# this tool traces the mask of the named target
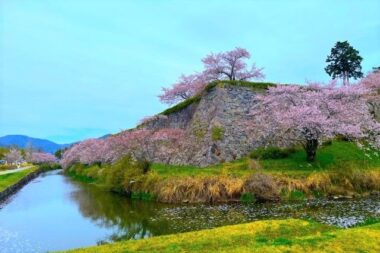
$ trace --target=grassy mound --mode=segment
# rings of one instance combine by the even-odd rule
[[[100,253],[107,252],[147,252],[151,253],[156,252],[219,252],[380,252],[380,224],[375,224],[366,226],[347,229],[342,229],[317,223],[295,219],[289,219],[287,220],[275,220],[259,221],[245,224],[228,226],[212,229],[172,235],[156,237],[134,241],[128,241],[101,246],[81,249],[70,251],[79,253],[96,252]]]

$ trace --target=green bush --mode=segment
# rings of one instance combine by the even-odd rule
[[[249,204],[250,203],[255,203],[256,201],[256,200],[255,196],[251,193],[243,193],[240,198],[240,201],[243,203]]]
[[[289,195],[288,199],[292,201],[294,201],[305,200],[306,198],[304,192],[298,190],[294,190],[290,192],[289,191]]]
[[[224,133],[224,129],[221,127],[214,126],[213,128],[212,126],[211,133],[211,139],[214,141],[222,140],[223,138]]]
[[[62,167],[57,163],[44,163],[40,165],[39,164],[39,168],[44,171],[47,171],[61,169]]]
[[[253,151],[249,154],[250,158],[255,159],[267,160],[272,159],[281,159],[289,157],[290,154],[295,153],[295,148],[286,148],[272,147],[268,147],[266,148],[259,148]]]

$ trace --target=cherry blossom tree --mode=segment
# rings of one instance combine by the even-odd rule
[[[201,60],[204,64],[205,72],[211,79],[218,80],[228,79],[229,80],[241,80],[260,79],[264,78],[264,73],[263,75],[262,69],[258,69],[253,63],[249,69],[245,60],[250,59],[251,55],[247,50],[239,47],[237,47],[233,50],[219,53],[215,54],[212,53]]]
[[[258,136],[262,138],[267,144],[271,145],[275,144],[284,146],[296,144],[301,144],[304,148],[306,152],[308,161],[314,161],[315,159],[317,150],[323,140],[339,135],[343,135],[349,138],[354,139],[370,138],[375,137],[374,144],[377,144],[377,137],[380,129],[379,125],[373,118],[368,109],[365,96],[368,90],[359,85],[340,87],[336,87],[332,84],[326,86],[314,84],[307,87],[297,86],[279,86],[269,88],[267,94],[259,96],[260,108],[254,109],[253,118],[251,127],[256,128]]]
[[[76,163],[80,163],[89,165],[97,163],[113,163],[125,156],[128,155],[137,160],[148,160],[154,156],[155,147],[155,143],[163,144],[163,142],[168,143],[174,147],[172,144],[178,143],[184,136],[184,131],[180,129],[165,128],[160,130],[137,129],[124,131],[118,134],[109,137],[105,139],[89,139],[76,144],[65,151],[60,163],[64,169]]]
[[[178,102],[189,98],[195,95],[203,90],[207,83],[209,81],[205,75],[201,74],[193,74],[191,75],[181,75],[178,82],[174,83],[171,88],[167,88],[163,87],[162,89],[162,93],[159,97],[160,101],[167,104],[173,104]]]
[[[55,156],[51,154],[42,152],[33,152],[31,153],[30,162],[37,164],[46,163],[55,163],[57,160]]]
[[[380,88],[380,71],[377,71],[375,70],[371,72],[362,79],[360,80],[359,84],[364,86],[364,87],[369,89],[373,92],[378,93],[378,91]]]
[[[167,104],[173,104],[189,98],[201,92],[209,82],[217,80],[242,80],[261,79],[265,77],[261,69],[257,68],[254,63],[249,69],[245,60],[250,59],[251,56],[249,52],[245,49],[238,47],[230,51],[207,55],[202,61],[204,65],[204,70],[200,73],[188,75],[181,75],[178,81],[169,88],[162,88],[162,93],[159,97],[160,101]]]
[[[19,162],[22,160],[22,156],[20,151],[16,149],[12,148],[13,149],[10,149],[8,153],[6,153],[4,158],[7,163],[12,164]]]

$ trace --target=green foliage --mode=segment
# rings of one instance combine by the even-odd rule
[[[4,159],[5,155],[5,154],[9,152],[9,149],[2,147],[0,147],[0,160],[3,159]]]
[[[39,165],[39,168],[44,171],[48,171],[53,170],[62,169],[62,168],[59,164],[55,163],[41,163],[43,164]]]
[[[5,175],[0,175],[0,192],[4,191],[7,188],[20,181],[20,180],[28,175],[33,172],[36,171],[36,167],[33,167],[28,169],[12,173],[4,174]]]
[[[181,102],[177,104],[172,107],[171,107],[160,113],[161,114],[166,116],[180,111],[186,108],[190,105],[199,102],[201,98],[201,95],[196,95]]]
[[[61,159],[63,154],[64,150],[60,149],[58,150],[54,153],[54,154],[56,158]]]
[[[289,157],[289,155],[296,152],[296,149],[294,148],[285,148],[271,147],[268,147],[264,148],[259,148],[251,152],[249,155],[250,158],[255,159],[267,160],[272,159],[281,159]]]
[[[76,164],[67,170],[67,174],[78,180],[85,182],[94,182],[100,185],[102,185],[108,188],[112,191],[130,196],[134,193],[142,196],[141,199],[148,198],[148,197],[140,192],[141,183],[146,182],[145,178],[150,169],[151,164],[147,160],[137,161],[133,160],[130,156],[125,156],[114,164],[101,166],[99,164],[88,166],[80,164]]]
[[[223,139],[224,131],[225,130],[221,127],[216,126],[212,127],[211,132],[211,139],[214,141],[218,141]]]
[[[363,170],[373,168],[380,168],[380,154],[379,152],[368,147],[360,149],[354,142],[340,141],[333,141],[331,145],[321,147],[315,161],[311,163],[306,161],[306,152],[302,149],[296,149],[294,153],[291,153],[288,157],[280,159],[276,159],[260,160],[260,164],[265,171],[269,171],[273,173],[277,172],[293,176],[300,176],[309,174],[316,171],[327,170],[335,170],[334,167],[343,165],[341,164],[351,163],[353,167]]]
[[[294,191],[290,191],[289,194],[288,199],[292,201],[296,201],[305,200],[306,198],[305,194],[304,193],[304,192],[297,190],[292,190]]]
[[[132,192],[131,198],[134,199],[142,200],[147,201],[154,201],[156,199],[155,196],[150,193],[146,192],[138,191],[136,192]]]
[[[355,79],[363,77],[363,73],[361,72],[362,66],[361,68],[361,63],[363,59],[359,54],[359,50],[354,49],[347,41],[339,42],[339,40],[331,50],[331,54],[327,57],[326,61],[329,65],[324,70],[334,79],[339,78],[343,78],[344,81],[347,82],[349,78],[353,77]]]
[[[203,196],[213,196],[212,200],[216,199],[226,201],[239,199],[244,193],[251,193],[257,201],[274,200],[279,200],[281,190],[283,199],[297,200],[312,196],[321,196],[352,195],[352,193],[365,194],[380,190],[380,155],[377,151],[365,146],[360,149],[354,142],[340,141],[334,141],[329,145],[321,147],[319,155],[314,163],[308,163],[305,159],[305,151],[301,148],[293,150],[286,158],[254,160],[261,165],[259,169],[252,169],[249,158],[242,159],[201,168],[196,166],[185,166],[161,164],[152,164],[148,167],[146,162],[134,162],[127,157],[112,165],[92,166],[76,165],[68,169],[69,174],[73,172],[74,177],[80,180],[106,186],[114,191],[129,195],[134,198],[145,199],[155,199],[159,201],[177,202],[208,199]],[[226,191],[235,193],[227,196]],[[247,196],[242,197],[243,201]]]
[[[249,204],[250,203],[255,203],[256,201],[256,200],[255,196],[251,193],[243,193],[240,198],[240,201],[243,203]]]

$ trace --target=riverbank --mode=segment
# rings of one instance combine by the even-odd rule
[[[150,238],[133,241],[127,241],[100,246],[74,250],[66,252],[78,253],[97,252],[97,253],[108,252],[178,252],[380,252],[380,223],[347,229],[340,229],[336,227],[324,225],[314,222],[295,219],[289,219],[287,220],[272,220],[260,221],[244,224],[228,226],[212,229]]]
[[[97,165],[87,166],[78,164],[67,169],[67,174],[78,180],[107,187],[114,191],[125,194],[133,198],[170,203],[234,202],[239,201],[247,202],[262,201],[295,200],[309,199],[322,197],[341,198],[350,198],[380,193],[380,155],[377,150],[366,147],[358,147],[355,143],[344,141],[334,141],[324,145],[319,151],[315,162],[311,163],[307,162],[305,152],[301,149],[297,149],[275,158],[255,159],[248,157],[232,162],[201,168],[190,166],[178,166],[158,164],[153,164],[147,169],[142,168],[140,164],[134,164],[127,159],[122,160],[113,165]]]
[[[36,166],[31,166],[31,167],[0,175],[0,202],[5,201],[6,199],[17,191],[30,181],[39,175],[42,171]]]

